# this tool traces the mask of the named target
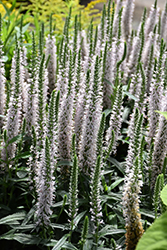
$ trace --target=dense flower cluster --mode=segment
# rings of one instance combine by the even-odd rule
[[[166,99],[167,75],[167,57],[165,40],[167,36],[167,4],[160,18],[156,0],[148,16],[144,10],[137,32],[132,31],[132,22],[134,6],[134,1],[126,0],[127,1],[118,0],[116,6],[109,1],[108,8],[104,7],[101,19],[101,24],[94,30],[92,21],[87,32],[82,29],[79,17],[76,16],[74,23],[74,32],[70,31],[71,19],[71,8],[65,22],[63,37],[58,45],[50,26],[50,34],[45,38],[43,24],[39,36],[38,49],[35,40],[35,33],[32,34],[32,51],[28,54],[23,42],[23,38],[21,34],[21,44],[16,38],[16,46],[12,61],[10,81],[11,88],[9,98],[6,97],[9,92],[5,89],[4,65],[2,57],[3,46],[0,39],[0,116],[0,126],[3,130],[3,136],[1,146],[1,163],[3,170],[18,161],[17,156],[21,147],[29,149],[30,155],[26,165],[29,170],[30,190],[34,192],[34,201],[36,205],[36,225],[40,226],[49,227],[52,215],[57,181],[57,175],[64,180],[69,181],[68,197],[70,228],[71,232],[75,227],[75,221],[79,208],[79,195],[78,175],[81,174],[88,188],[89,203],[90,207],[91,229],[96,239],[103,220],[103,204],[101,198],[101,190],[111,181],[107,179],[105,184],[101,185],[103,171],[107,165],[107,160],[113,161],[111,157],[116,153],[121,134],[122,142],[128,142],[128,149],[125,161],[127,167],[121,172],[125,172],[122,208],[125,221],[127,250],[134,249],[143,232],[139,207],[142,181],[152,180],[150,189],[154,189],[157,176],[162,172],[167,144],[167,121],[154,110],[167,111]],[[27,141],[20,146],[20,142],[25,135]],[[122,119],[127,111],[126,119]],[[20,129],[25,124],[25,130]],[[143,157],[143,147],[146,152]],[[128,102],[129,107],[124,109]]]

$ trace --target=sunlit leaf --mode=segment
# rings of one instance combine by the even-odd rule
[[[158,110],[154,111],[164,116],[166,120],[167,118],[167,111],[156,111]]]
[[[162,200],[162,201],[167,207],[167,185],[165,185],[165,186],[162,190],[160,194],[160,196]]]
[[[166,250],[167,248],[167,229],[166,231],[167,225],[167,212],[166,212],[157,219],[155,221],[146,231],[143,235],[141,239],[139,241],[137,245],[136,250]]]
[[[56,244],[52,249],[53,250],[60,250],[64,245],[69,235],[67,235],[67,234],[63,236]]]
[[[19,224],[18,221],[19,220],[23,220],[26,214],[26,212],[24,211],[22,212],[14,213],[14,214],[6,216],[6,217],[0,219],[0,224]]]

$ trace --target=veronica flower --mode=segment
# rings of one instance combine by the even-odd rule
[[[100,123],[100,119],[102,110],[102,99],[101,72],[101,65],[99,61],[99,57],[97,55],[96,60],[94,65],[94,69],[92,68],[91,77],[90,82],[90,87],[88,95],[88,102],[86,107],[84,120],[83,123],[82,130],[79,153],[79,164],[81,169],[85,172],[90,171],[91,167],[92,167],[96,160],[96,144],[98,131]]]
[[[81,46],[81,50],[82,60],[86,61],[85,60],[85,58],[87,58],[89,54],[89,50],[88,46],[86,33],[85,30],[82,30],[80,35],[81,37],[81,42],[82,40]]]
[[[74,131],[76,135],[76,148],[77,154],[79,151],[79,143],[81,139],[82,129],[84,118],[85,113],[87,108],[87,105],[89,101],[89,91],[90,85],[89,87],[90,81],[90,70],[88,70],[86,75],[84,75],[84,77],[81,83],[81,85],[78,97],[76,104],[76,109],[74,119]]]
[[[137,110],[145,116],[146,104],[146,80],[145,73],[143,67],[141,63],[139,63],[138,66],[138,71],[137,75],[133,77],[131,84],[130,92],[134,94],[136,98],[133,111],[130,119],[128,131],[128,135],[130,138],[133,137],[136,121],[136,112]]]
[[[51,163],[50,156],[50,147],[48,138],[46,136],[42,151],[40,161],[38,162],[37,183],[37,193],[38,197],[37,202],[37,211],[36,209],[37,223],[36,221],[37,226],[44,226],[48,227],[50,223],[50,218],[52,214],[52,212],[51,208],[53,204],[53,200],[55,195],[55,179],[53,175],[54,169]]]
[[[5,105],[6,101],[5,84],[6,80],[5,75],[5,71],[3,59],[3,53],[2,49],[3,47],[2,42],[0,37],[0,115],[4,116],[3,115],[5,114]],[[0,117],[0,128],[2,128],[4,122],[4,118],[3,117]],[[1,33],[1,26],[0,28],[0,35]]]
[[[73,123],[72,117],[73,113],[73,104],[72,97],[71,95],[67,95],[64,99],[61,106],[61,110],[59,114],[59,127],[58,138],[59,158],[63,160],[70,160],[71,158],[70,154],[71,148],[72,131]]]
[[[142,29],[142,24],[144,27],[146,20],[147,14],[147,10],[148,9],[144,8],[143,14],[142,14],[140,23],[139,24],[137,32],[137,36],[140,36]]]
[[[71,169],[70,179],[69,190],[69,213],[71,228],[71,230],[73,230],[74,222],[74,220],[77,214],[78,208],[78,166],[77,157],[75,154],[74,158],[73,165]]]
[[[49,61],[47,66],[48,74],[48,82],[49,80],[48,86],[48,90],[50,94],[51,94],[51,93],[55,87],[55,82],[56,78],[55,80],[56,74],[56,63],[57,61],[56,56],[56,52],[55,37],[52,35],[50,33],[46,39],[46,59],[50,58],[49,59]]]
[[[115,66],[116,58],[115,50],[114,52],[115,47],[111,48],[108,49],[107,54],[105,66],[104,78],[103,89],[103,105],[104,109],[111,108],[111,94],[113,93],[113,89],[112,85],[114,80]]]
[[[36,127],[37,115],[37,105],[38,101],[37,96],[38,87],[37,82],[37,73],[39,69],[37,61],[36,50],[35,46],[35,42],[34,33],[33,34],[32,40],[33,38],[32,47],[32,52],[30,64],[30,68],[29,79],[27,79],[27,90],[24,105],[25,109],[25,113],[24,116],[26,120],[26,132],[28,136],[30,136],[32,131],[32,126]]]
[[[100,44],[97,46],[97,50],[96,48],[95,52],[97,55],[98,51],[99,53],[101,48],[101,52],[102,51],[104,51],[104,49],[107,39],[108,41],[109,36],[110,35],[106,33],[108,32],[109,34],[109,25],[111,25],[107,22],[109,21],[108,18],[110,15],[110,10],[108,10],[108,17],[106,12],[107,12],[105,4],[104,4],[101,18],[101,22],[99,26],[98,27],[98,38],[97,45],[98,43]],[[100,50],[98,47],[98,46],[100,47]],[[98,54],[99,56],[101,55],[99,54]]]
[[[133,15],[134,7],[134,2],[136,1],[132,0],[126,0],[125,5],[123,11],[122,22],[122,26],[125,39],[126,40],[128,40],[128,38],[131,33],[131,28]]]
[[[38,188],[37,179],[36,180],[37,176],[37,172],[38,173],[37,169],[39,157],[39,151],[37,149],[37,141],[36,134],[34,126],[32,126],[32,133],[31,131],[32,137],[32,143],[30,149],[31,156],[29,157],[27,165],[28,165],[29,171],[30,183],[29,187],[30,185],[30,190],[34,189],[35,195]]]
[[[158,81],[157,76],[157,64],[155,60],[155,67],[152,81],[150,87],[149,103],[148,110],[148,131],[146,141],[147,139],[148,146],[150,146],[151,141],[155,136],[157,126],[159,119],[159,115],[154,111],[157,110],[161,110],[162,106],[161,105],[161,99],[163,95],[163,82],[161,78]]]
[[[66,96],[67,92],[68,84],[68,70],[67,70],[69,67],[69,54],[67,50],[67,44],[64,44],[64,42],[62,42],[62,50],[59,55],[60,59],[59,60],[58,71],[56,83],[56,90],[59,91],[60,91],[60,110],[61,108],[61,104],[64,98],[62,97]]]
[[[152,44],[154,46],[155,46],[156,36],[156,34],[155,34],[151,31],[149,34],[143,50],[141,61],[143,62],[144,68],[147,68],[148,63],[149,59],[149,56],[151,49]]]
[[[74,96],[74,78],[73,59],[72,53],[70,50],[70,56],[68,72],[68,76],[67,81],[68,81],[67,92],[62,101],[59,114],[59,121],[58,140],[58,147],[59,157],[61,160],[65,160],[70,161],[71,159],[71,148],[72,142],[73,126],[74,128],[73,121],[73,116]],[[64,166],[64,168],[63,172],[66,172],[68,166]]]
[[[131,124],[131,129],[129,145],[128,152],[126,160],[126,172],[129,173],[129,172],[133,166],[133,163],[135,158],[138,154],[138,149],[140,144],[141,136],[141,132],[143,119],[143,115],[140,116],[140,114],[139,109],[136,108],[133,113],[133,117],[130,119],[132,119]]]
[[[151,31],[152,33],[155,26],[156,22],[157,23],[159,15],[159,8],[157,6],[157,0],[155,0],[154,6],[153,4],[151,7],[151,11],[150,9],[149,17],[147,19],[145,26],[145,35],[146,39],[147,39]]]
[[[106,136],[105,138],[107,150],[108,151],[111,139],[112,139],[112,130],[114,131],[115,137],[115,138],[112,150],[113,151],[114,151],[115,153],[118,139],[118,137],[120,134],[121,127],[122,123],[122,113],[123,109],[122,104],[122,86],[121,84],[117,86],[115,100],[113,105],[109,122],[109,127],[106,132]]]
[[[99,155],[97,158],[96,164],[92,171],[91,176],[91,181],[90,185],[91,189],[90,196],[90,204],[91,206],[90,211],[91,215],[91,219],[93,226],[93,232],[95,235],[97,241],[99,227],[103,222],[102,213],[102,209],[100,195],[100,184],[101,180],[100,176],[101,172],[101,158]]]
[[[27,49],[25,47],[21,46],[20,53],[21,60],[20,63],[20,81],[22,92],[21,90],[22,94],[22,109],[24,113],[25,111],[26,107],[26,103],[27,93],[28,95],[27,91],[27,87],[30,76],[29,75],[28,69],[27,54]]]
[[[123,4],[123,0],[118,0],[116,5],[116,9],[115,14],[118,15],[121,8],[122,8]],[[115,20],[117,18],[115,15]]]
[[[47,73],[47,69],[45,67],[45,58],[44,54],[41,58],[39,67],[38,74],[36,81],[37,91],[37,117],[36,119],[37,127],[36,129],[38,146],[41,148],[43,147],[42,142],[45,137],[46,133],[46,111],[45,113],[47,99],[48,83]]]
[[[152,44],[150,52],[148,64],[145,73],[146,71],[147,90],[146,88],[147,94],[151,93],[150,92],[150,87],[153,76],[154,64],[153,60],[154,54],[154,45]]]
[[[165,4],[164,10],[162,11],[161,18],[161,38],[165,38],[164,39],[166,42],[167,34],[166,30],[167,28],[167,1]]]
[[[131,77],[134,72],[135,74],[135,72],[137,68],[137,63],[140,50],[141,43],[141,39],[137,36],[135,37],[134,37],[132,45],[132,48],[129,58],[127,65],[128,69],[127,67],[127,73],[128,77]]]
[[[154,142],[154,147],[152,163],[152,168],[151,185],[152,189],[154,187],[157,176],[161,173],[162,173],[162,169],[165,156],[166,156],[167,138],[167,120],[161,115],[159,119],[159,123],[156,132]],[[167,111],[167,103],[166,105],[167,91],[164,96],[161,96],[162,100],[161,111]]]
[[[20,50],[17,43],[17,45],[12,61],[11,75],[12,75],[11,79],[11,83],[12,87],[10,101],[8,111],[7,109],[6,119],[4,123],[4,128],[7,132],[7,143],[14,137],[18,135],[21,124],[21,108],[22,104],[21,100],[20,73],[21,68],[20,65],[21,63]],[[15,154],[16,149],[16,145],[17,144],[13,143],[8,145],[6,149],[4,148],[2,149],[1,156],[3,160],[7,160],[13,158]],[[5,146],[4,143],[3,141],[3,146]]]
[[[140,191],[142,184],[142,179],[141,168],[140,164],[143,160],[138,158],[142,156],[140,154],[141,142],[142,144],[141,136],[143,117],[143,115],[140,115],[139,110],[135,109],[133,122],[133,126],[131,126],[132,132],[130,138],[127,158],[126,159],[126,171],[123,195],[123,199],[122,203],[123,207],[123,214],[125,219],[126,237],[126,250],[130,250],[135,249],[137,243],[143,233],[143,229],[142,224],[140,220],[141,216],[139,212],[139,205],[140,201],[139,197]]]
[[[112,85],[115,85],[115,80],[117,73],[117,63],[121,60],[123,55],[124,55],[124,43],[122,39],[118,41],[118,40],[114,38],[112,44],[112,48],[109,48],[107,52],[107,56],[105,66],[104,79],[105,79],[110,82],[111,86],[109,86],[109,83],[104,81],[104,104],[105,102],[108,106],[106,107],[109,108],[111,107],[110,103],[111,103],[108,98],[112,97],[111,96],[112,89]],[[122,68],[122,65],[121,66]]]
[[[56,165],[58,154],[58,144],[57,146],[58,140],[58,119],[59,103],[59,99],[60,93],[58,92],[56,97],[55,92],[55,90],[53,90],[51,96],[49,106],[49,111],[47,125],[47,129],[46,133],[49,140],[51,150],[50,155],[51,159],[51,163],[53,166],[57,166]]]
[[[139,206],[140,200],[139,195],[141,191],[142,181],[142,176],[140,170],[139,161],[137,156],[133,161],[133,163],[132,167],[127,174],[125,178],[125,181],[123,195],[123,199],[122,203],[123,207],[123,215],[125,219],[125,223],[126,233],[125,235],[126,239],[125,243],[126,245],[126,250],[133,250],[137,247],[136,246],[144,231],[143,228],[141,221],[141,216],[139,212]]]

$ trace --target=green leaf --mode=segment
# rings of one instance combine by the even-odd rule
[[[18,220],[23,220],[26,214],[26,212],[24,211],[22,212],[15,213],[11,215],[9,215],[1,219],[0,220],[0,224],[10,224],[8,225],[13,224],[19,224]]]
[[[56,207],[62,207],[63,203],[63,201],[59,201],[61,202],[58,202],[54,204],[53,205],[54,209]],[[66,205],[70,204],[68,203],[70,202],[66,202]]]
[[[127,233],[126,232],[126,230],[122,229],[118,229],[112,226],[108,225],[105,226],[105,227],[100,230],[99,235],[100,237],[108,235],[123,234]]]
[[[166,231],[167,225],[167,212],[166,212],[157,219],[154,222],[146,231],[143,235],[141,239],[139,241],[137,245],[136,250],[166,250],[167,248],[167,229]]]
[[[114,90],[115,87],[111,82],[104,78],[104,80],[107,84],[111,85]]]
[[[97,250],[111,250],[111,248],[98,247]]]
[[[117,167],[120,172],[122,172],[123,176],[125,173],[125,171],[121,164],[115,159],[111,157],[107,158],[107,160],[113,164],[113,165]]]
[[[6,210],[8,213],[12,210],[7,206],[3,204],[0,204],[0,209]],[[0,182],[0,184],[1,184],[1,183]]]
[[[24,159],[29,158],[31,155],[29,151],[25,151],[27,152],[18,153],[20,154],[16,155],[15,159],[22,159],[20,158]]]
[[[8,61],[8,55],[7,57],[6,55],[2,57],[2,60],[4,63]],[[2,115],[0,117],[4,117],[6,116]]]
[[[73,162],[67,161],[68,160],[63,160],[58,162],[58,166],[73,166]]]
[[[33,206],[30,210],[26,215],[21,225],[22,226],[27,224],[34,215],[34,214],[36,210],[36,206]]]
[[[62,230],[66,230],[70,228],[66,226],[68,225],[59,224],[53,223],[51,223],[51,227],[53,228],[57,228]]]
[[[23,26],[22,33],[24,34],[27,30],[30,24],[31,23],[27,23],[27,24]]]
[[[16,0],[12,1],[12,6],[10,8],[10,12],[12,12],[16,6]]]
[[[63,236],[56,244],[53,248],[52,250],[60,250],[64,245],[66,241],[69,236],[68,234],[67,234]]]
[[[12,229],[6,233],[4,233],[4,234],[0,236],[0,240],[4,239],[8,240],[12,240],[14,236],[15,229]]]
[[[86,211],[85,211],[83,212],[82,212],[76,216],[76,218],[74,220],[74,225],[73,229],[75,229],[77,226],[79,222],[83,217],[85,215]]]
[[[112,109],[106,109],[102,112],[104,112],[106,117],[111,113]]]
[[[136,97],[129,92],[127,91],[125,91],[124,94],[126,95],[131,99],[135,101],[137,101],[137,97]]]
[[[121,183],[124,179],[125,178],[120,178],[118,179],[108,187],[108,192],[109,192]]]
[[[165,185],[165,186],[162,190],[160,194],[160,196],[162,200],[162,201],[167,207],[167,185]]]
[[[13,235],[13,239],[17,241],[22,244],[29,245],[37,245],[42,241],[43,241],[41,238],[35,235],[30,235],[22,233],[17,233]]]
[[[64,244],[65,249],[74,250],[78,250],[78,248],[77,248],[73,245],[72,244],[67,242],[67,243]]]
[[[164,116],[166,120],[167,118],[167,111],[158,111],[156,110],[154,111]]]
[[[18,230],[22,230],[26,231],[24,230],[28,231],[36,228],[36,224],[21,225],[17,226],[19,225],[12,225],[11,223],[11,228]]]
[[[10,16],[10,11],[9,13],[10,8],[7,8],[6,4],[5,4],[1,1],[0,0],[0,4],[2,4],[5,10],[7,15]]]
[[[154,212],[153,212],[149,210],[144,209],[140,209],[141,216],[142,215],[143,215],[150,218],[155,219],[155,215]]]
[[[63,246],[65,249],[74,250],[79,250],[77,248],[70,243],[66,242],[65,242]],[[58,241],[54,240],[51,240],[51,241],[45,244],[45,246],[47,246],[54,247],[55,245],[55,243],[56,245]]]
[[[22,135],[20,134],[16,136],[11,139],[8,143],[8,145],[13,143],[16,142],[20,141],[20,140],[22,137]]]
[[[107,170],[103,171],[103,176],[110,174],[113,174],[113,170]]]

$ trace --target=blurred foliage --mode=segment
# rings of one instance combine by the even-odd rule
[[[85,7],[86,6],[80,4],[78,0],[65,0],[67,1],[59,0],[31,0],[27,1],[17,1],[16,4],[16,8],[21,7],[21,10],[25,12],[25,11],[29,10],[32,15],[28,19],[28,21],[34,24],[34,16],[38,22],[41,21],[46,23],[49,19],[50,14],[53,14],[52,19],[53,17],[53,22],[57,23],[56,24],[56,33],[61,34],[63,30],[65,17],[68,15],[70,7],[72,7],[71,25],[73,25],[74,21],[76,15],[82,15],[81,24],[82,29],[87,29],[89,25],[92,18],[93,18],[93,24],[97,25],[100,21],[100,16],[99,9],[96,8],[96,4],[102,3],[106,3],[108,1],[106,0],[98,0],[92,1]],[[8,2],[8,5],[13,2],[12,0],[6,1],[7,0],[2,0],[2,2],[7,4]]]
[[[31,40],[30,31],[29,33],[29,28],[30,22],[29,24],[28,20],[30,16],[28,12],[22,16],[21,12],[21,8],[17,8],[16,1],[17,0],[13,1],[11,5],[8,1],[0,1],[0,11],[2,19],[2,24],[1,28],[2,30],[1,34],[1,38],[3,42],[3,51],[4,55],[3,60],[5,63],[6,74],[6,78],[9,79],[11,65],[11,61],[13,56],[13,51],[15,47],[15,36],[20,37],[20,31],[21,21],[23,25],[22,33],[24,34],[24,38],[25,46],[28,45]]]
[[[9,75],[13,53],[15,41],[15,34],[19,38],[20,34],[20,30],[21,18],[23,23],[23,28],[24,42],[27,49],[31,43],[31,31],[35,30],[36,43],[38,44],[39,36],[39,32],[43,21],[45,24],[45,35],[49,34],[49,18],[52,13],[53,27],[53,31],[56,36],[56,43],[59,43],[62,37],[65,18],[68,16],[70,8],[72,8],[71,18],[70,22],[71,32],[74,25],[75,16],[77,15],[80,17],[81,29],[86,29],[90,26],[90,22],[93,18],[93,24],[96,25],[100,22],[100,13],[96,6],[99,3],[106,3],[108,0],[98,0],[92,1],[86,6],[79,4],[79,0],[65,0],[67,1],[59,0],[27,0],[22,1],[16,0],[0,0],[0,11],[2,18],[2,36],[1,38],[3,42],[4,60],[7,63],[5,64],[6,70],[6,76],[9,80]]]
[[[6,13],[6,12],[5,8],[3,4],[0,4],[0,12],[2,16],[3,17]],[[8,2],[10,1],[1,1],[7,6],[5,7],[9,8],[13,5]]]

